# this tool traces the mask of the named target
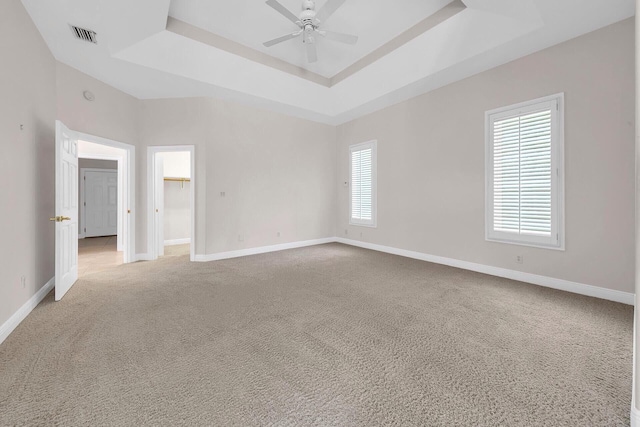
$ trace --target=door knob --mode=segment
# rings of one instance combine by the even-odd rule
[[[70,221],[71,219],[70,217],[60,216],[55,216],[57,217],[49,218],[50,221],[61,222],[66,221]]]

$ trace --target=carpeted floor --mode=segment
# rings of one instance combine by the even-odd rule
[[[629,423],[632,347],[632,307],[433,264],[335,244],[326,245],[203,264],[190,264],[187,256],[167,256],[156,262],[124,265],[83,277],[59,304],[49,295],[0,347],[0,425],[67,425],[362,426],[623,426]]]

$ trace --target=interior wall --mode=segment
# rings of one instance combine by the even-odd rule
[[[349,190],[338,184],[339,204],[337,220],[339,236],[408,250],[546,276],[627,292],[634,291],[634,23],[630,19],[534,54],[348,123],[338,128],[338,182],[349,181],[348,145],[378,139],[378,228],[349,227]],[[559,251],[485,241],[485,150],[484,111],[565,91],[565,179],[566,251]],[[516,263],[516,255],[524,256],[524,264]]]
[[[142,100],[141,123],[142,143],[146,145],[196,145],[196,216],[197,254],[210,254],[248,248],[335,236],[334,212],[336,204],[335,189],[335,128],[330,126],[214,99],[195,98],[195,99]],[[146,185],[146,160],[137,164],[145,171],[138,174]]]
[[[40,34],[19,0],[0,1],[0,55],[3,59],[0,69],[0,130],[3,141],[4,153],[0,158],[0,172],[1,176],[0,195],[4,209],[0,210],[0,219],[4,225],[2,239],[4,243],[0,247],[0,326],[6,321],[44,285],[54,276],[54,224],[47,219],[56,214],[53,187],[54,177],[55,110],[56,103],[55,61]],[[25,279],[24,289],[20,281],[23,275]]]
[[[139,121],[140,101],[137,99],[75,69],[58,62],[56,66],[57,108],[57,118],[63,122],[70,129],[91,135],[98,136],[135,146],[136,163],[142,157],[146,156],[146,148],[141,146],[139,135]],[[142,216],[138,207],[146,197],[146,187],[141,187],[139,171],[136,171],[135,181],[136,205],[132,213],[135,217],[136,225],[136,253],[140,252],[138,245],[143,244],[142,249],[146,248],[146,218]],[[93,144],[92,152],[96,154],[112,154],[114,148]],[[82,94],[86,90],[91,91],[95,97],[94,101],[87,101]],[[120,154],[122,150],[118,149]]]
[[[210,100],[212,111],[212,131],[206,156],[209,169],[207,175],[207,254],[336,236],[334,214],[336,207],[335,172],[336,164],[335,127],[218,100]]]
[[[191,178],[191,153],[187,151],[183,152],[178,151],[176,152],[165,152],[159,153],[156,155],[162,157],[163,161],[163,169],[164,177],[185,178]]]
[[[138,253],[147,253],[147,169],[148,155],[146,147],[152,146],[194,145],[195,149],[195,170],[191,172],[196,181],[195,188],[195,215],[196,219],[195,230],[196,235],[195,254],[205,254],[206,225],[206,175],[208,167],[205,155],[207,148],[208,133],[206,100],[201,98],[183,99],[166,100],[146,100],[140,101],[140,143],[144,148],[137,157],[137,172],[138,186],[144,194],[143,198],[137,197],[138,203],[138,214],[136,218],[138,231],[137,249]]]
[[[57,102],[57,118],[63,122],[69,129],[137,146],[139,141],[139,100],[75,69],[57,61],[56,68]],[[95,95],[95,101],[87,101],[82,94],[86,89]]]
[[[88,159],[83,158],[79,158],[79,169],[86,168],[102,169],[117,170],[117,161],[113,160]]]
[[[138,100],[68,66],[57,63],[58,118],[74,130],[130,144],[136,146],[136,253],[147,253],[147,147],[167,145],[195,145],[196,213],[196,254],[202,255],[253,247],[335,236],[336,199],[335,186],[335,127],[215,99],[197,98],[154,100]],[[83,90],[90,90],[96,96],[93,102],[85,101]]]

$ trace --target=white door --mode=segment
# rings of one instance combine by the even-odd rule
[[[84,175],[85,231],[85,237],[112,236],[117,234],[118,200],[117,193],[118,183],[116,171],[109,172],[105,171],[86,171]]]
[[[78,152],[78,142],[74,132],[65,127],[61,122],[57,121],[56,126],[55,159],[56,163],[55,172],[55,201],[56,217],[52,218],[55,223],[55,300],[59,301],[73,285],[77,281],[78,275]]]
[[[160,256],[164,256],[164,226],[163,228],[164,220],[164,158],[156,153],[155,158],[155,204],[156,202],[155,210],[156,214],[155,225],[156,233],[157,255]]]

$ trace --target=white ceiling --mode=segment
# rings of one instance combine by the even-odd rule
[[[261,43],[289,31],[292,24],[258,0],[175,0],[173,5],[167,0],[21,0],[56,58],[60,61],[140,99],[208,96],[217,97],[331,124],[339,124],[368,113],[632,16],[635,12],[635,0],[462,0],[468,8],[414,39],[332,87],[327,87],[218,48],[166,30],[170,10],[175,17],[255,49],[261,49]],[[451,0],[400,0],[384,2],[359,0],[349,0],[327,23],[327,28],[343,32],[354,32],[362,37],[356,49],[336,49],[327,42],[319,48],[320,63],[313,71],[331,76],[439,8]],[[73,39],[68,23],[92,29],[98,33],[98,46]],[[282,51],[269,52],[290,63],[301,65],[299,54],[282,46]],[[293,10],[298,0],[281,0]],[[357,30],[351,31],[350,22],[357,26]],[[366,20],[361,9],[367,9]],[[395,5],[392,11],[384,9]]]

